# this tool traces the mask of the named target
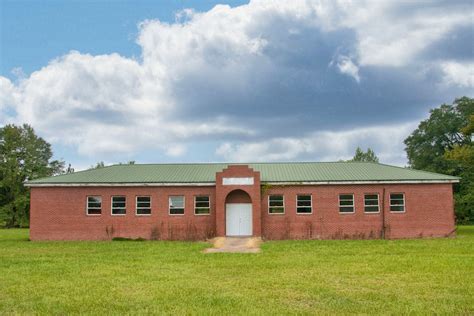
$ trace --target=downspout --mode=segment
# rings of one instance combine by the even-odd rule
[[[385,187],[383,187],[382,200],[382,220],[382,225],[381,238],[384,239],[385,239],[386,224],[385,221]]]

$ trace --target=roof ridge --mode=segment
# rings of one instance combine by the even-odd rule
[[[237,165],[260,164],[312,164],[341,163],[361,163],[365,164],[370,163],[374,163],[372,162],[348,161],[280,161],[276,162],[188,162],[166,163],[167,162],[161,163],[141,163],[127,164],[129,163],[121,164],[119,163],[106,166],[104,167],[121,166],[147,165]],[[380,164],[379,162],[374,164]]]

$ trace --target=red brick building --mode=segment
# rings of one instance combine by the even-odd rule
[[[31,240],[105,240],[117,237],[174,240],[196,240],[219,236],[260,236],[267,239],[310,239],[442,237],[452,235],[455,230],[452,185],[459,179],[450,176],[373,163],[337,162],[333,163],[265,163],[243,164],[164,164],[118,165],[30,181],[26,185],[31,187],[30,236]]]

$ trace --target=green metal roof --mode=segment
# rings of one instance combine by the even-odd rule
[[[246,164],[255,170],[261,172],[261,182],[318,182],[393,181],[397,182],[418,181],[451,181],[456,182],[459,178],[446,175],[410,169],[375,163],[349,162],[292,162],[290,163],[250,163]],[[26,185],[69,184],[98,184],[147,183],[151,184],[170,183],[215,183],[215,174],[230,165],[240,165],[238,164],[216,163],[199,163],[195,164],[149,164],[115,165],[97,169],[93,169],[30,181]]]

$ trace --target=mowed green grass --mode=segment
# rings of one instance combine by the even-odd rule
[[[188,242],[133,242],[129,241],[99,242],[29,242],[27,230],[0,230],[0,314],[67,314],[71,313],[94,314],[144,313],[187,314],[323,314],[343,313],[424,314],[474,314],[474,226],[460,226],[457,238],[441,239],[336,241],[276,241],[264,243],[260,254],[204,254],[200,252],[209,244]]]

